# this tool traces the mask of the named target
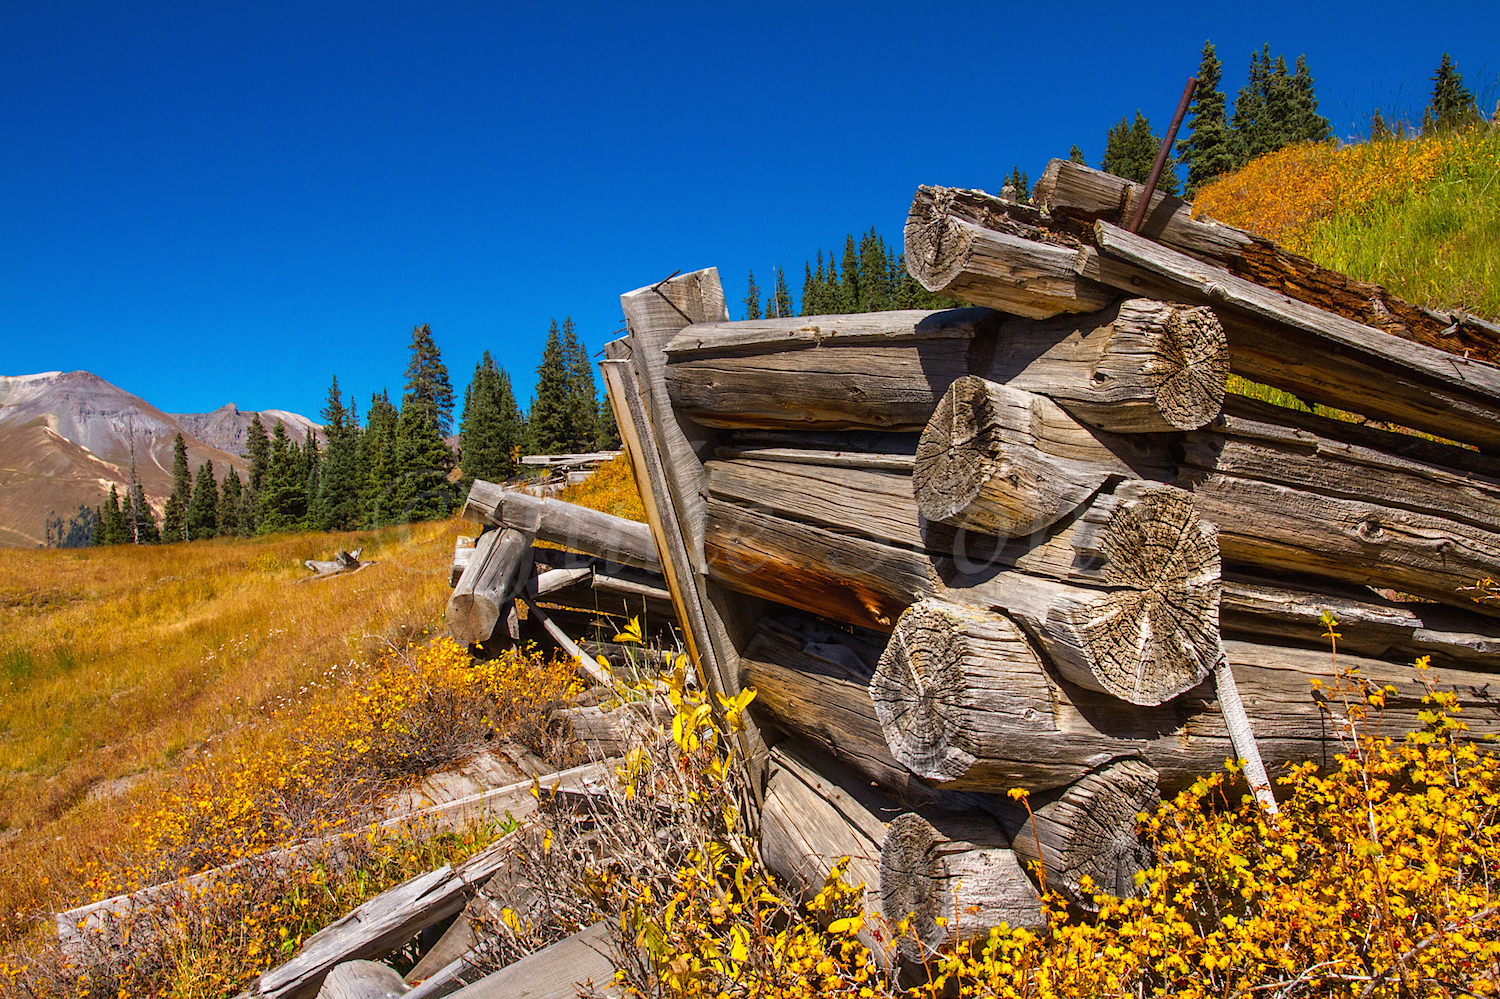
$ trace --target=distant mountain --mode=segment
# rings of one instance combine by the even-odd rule
[[[211,459],[220,480],[231,465],[245,474],[244,431],[255,413],[239,411],[232,403],[207,414],[170,414],[86,371],[0,376],[0,545],[39,545],[45,538],[45,519],[52,510],[66,519],[81,504],[96,506],[106,498],[112,482],[123,496],[129,481],[133,442],[136,472],[150,503],[160,512],[172,487],[171,470],[175,435],[182,433],[194,475],[200,464]],[[280,419],[291,438],[299,442],[322,427],[297,414],[269,409],[261,415],[269,430]]]

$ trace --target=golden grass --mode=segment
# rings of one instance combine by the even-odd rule
[[[0,797],[0,820],[10,834],[0,853],[0,933],[22,933],[44,912],[76,903],[81,890],[77,869],[80,857],[110,855],[131,836],[120,816],[159,794],[187,763],[220,757],[267,736],[277,725],[277,711],[325,698],[340,668],[431,628],[444,606],[456,521],[349,534],[282,535],[249,540],[225,539],[157,547],[113,547],[79,550],[0,550]],[[360,546],[376,564],[359,572],[313,583],[296,582],[311,575],[301,561]],[[132,778],[140,783],[118,797],[97,794]]]
[[[577,485],[567,487],[557,498],[564,501],[640,522],[646,522],[646,516],[633,470],[628,454],[623,453],[598,469],[589,479]]]

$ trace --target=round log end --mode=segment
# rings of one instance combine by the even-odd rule
[[[1002,446],[995,432],[997,423],[986,381],[976,376],[966,375],[957,379],[944,395],[921,435],[914,461],[913,491],[920,510],[929,520],[944,521],[956,518],[970,507],[990,479],[1004,474],[1008,463]]]
[[[1104,589],[1096,598],[1055,609],[1052,624],[1069,630],[1088,659],[1087,676],[1069,675],[1074,681],[1138,705],[1158,705],[1198,685],[1209,674],[1222,651],[1218,625],[1221,565],[1216,529],[1198,518],[1191,493],[1165,486],[1132,484],[1129,495],[1112,510],[1102,538]]]
[[[1197,429],[1213,421],[1222,410],[1229,365],[1227,340],[1222,324],[1209,308],[1169,306],[1170,310],[1164,322],[1153,327],[1156,334],[1145,372],[1148,384],[1155,390],[1156,405],[1168,424],[1183,431]]]
[[[919,952],[936,945],[945,937],[945,930],[935,922],[938,916],[948,916],[951,920],[949,886],[952,877],[939,847],[941,838],[933,826],[917,814],[908,812],[896,817],[888,827],[880,855],[881,913],[894,924],[910,918],[909,931],[901,937],[899,947],[903,957],[919,960],[928,955]]]
[[[947,782],[962,778],[976,762],[977,746],[971,744],[970,713],[985,709],[986,696],[983,686],[987,667],[1026,658],[1038,675],[1042,666],[1022,631],[1004,615],[927,598],[904,611],[881,657],[869,687],[876,714],[893,757],[917,775],[930,780]]]
[[[905,256],[909,273],[927,290],[941,292],[957,279],[967,262],[969,249],[977,230],[972,226],[952,217],[949,212],[953,199],[953,192],[939,188],[930,200],[920,193],[911,210],[904,231]]]

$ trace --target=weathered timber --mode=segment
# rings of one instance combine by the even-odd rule
[[[565,738],[583,743],[592,758],[625,755],[633,747],[651,738],[654,731],[663,724],[670,724],[670,717],[663,717],[663,709],[651,702],[631,702],[607,712],[596,706],[554,709],[547,716],[548,727],[557,729]]]
[[[450,571],[450,587],[455,586],[474,553],[478,537],[460,535],[455,540],[455,547],[452,565]]]
[[[462,645],[489,641],[506,614],[506,604],[525,584],[530,575],[532,536],[520,530],[507,528],[486,533],[476,546],[475,552],[448,601],[446,621],[450,635]]]
[[[527,583],[527,596],[542,596],[585,580],[591,580],[594,574],[594,568],[582,567],[544,569]]]
[[[1157,773],[1140,760],[1122,759],[1108,764],[1067,786],[1057,798],[1036,805],[1022,826],[1011,834],[1011,847],[1036,878],[1045,877],[1046,886],[1063,894],[1071,903],[1092,911],[1094,893],[1126,898],[1136,892],[1135,875],[1151,865],[1152,853],[1137,833],[1137,814],[1153,814],[1160,802]],[[1093,891],[1083,889],[1083,877],[1091,879]]]
[[[1141,707],[1073,685],[1022,659],[995,684],[983,730],[963,735],[976,761],[962,778],[943,786],[1002,793],[1016,786],[1035,792],[1074,783],[1096,769],[1119,759],[1139,759],[1157,771],[1163,794],[1173,794],[1204,774],[1216,771],[1235,753],[1210,679],[1160,707]],[[1336,666],[1326,652],[1226,640],[1225,648],[1264,762],[1273,775],[1286,762],[1311,760],[1327,768],[1344,748],[1338,737],[1343,702],[1330,698],[1338,669],[1358,668],[1363,682],[1397,687],[1380,716],[1369,720],[1372,731],[1396,736],[1419,727],[1425,689],[1420,675],[1409,667],[1340,654]],[[814,659],[788,642],[757,642],[744,655],[744,675],[779,722],[788,719],[868,772],[866,760],[878,765],[880,755],[859,748],[880,725],[868,692],[873,670],[856,679],[865,657],[832,650],[844,641],[833,632]],[[1439,675],[1438,688],[1456,694],[1470,729],[1462,737],[1479,742],[1488,732],[1500,732],[1500,694],[1490,691],[1492,674],[1446,669]],[[1321,692],[1312,688],[1314,678],[1325,685]],[[829,664],[838,661],[842,678]]]
[[[1130,476],[1130,469],[1058,405],[1045,397],[966,374],[949,387],[923,431],[915,457],[912,487],[918,506],[927,518],[1006,538],[1031,535],[1078,509],[1110,476]]]
[[[1303,398],[1473,445],[1489,453],[1500,451],[1500,367],[1403,339],[1296,300],[1233,275],[1220,266],[1209,264],[1103,222],[1096,223],[1097,253],[1086,248],[1078,257],[1078,271],[1125,290],[1210,305],[1226,329],[1233,372],[1283,389]]]
[[[528,532],[541,540],[600,557],[608,561],[660,572],[661,566],[648,526],[637,522],[550,498],[538,498],[482,480],[476,480],[463,507],[463,517],[489,526],[508,527]]]
[[[1492,618],[1425,602],[1396,602],[1379,598],[1368,590],[1289,588],[1285,581],[1245,577],[1225,579],[1221,595],[1220,620],[1225,637],[1281,641],[1322,649],[1328,648],[1327,627],[1321,616],[1328,612],[1340,625],[1339,651],[1391,661],[1412,661],[1421,656],[1430,656],[1435,667],[1455,666],[1470,671],[1500,671],[1500,627]]]
[[[909,475],[914,463],[914,454],[883,454],[790,447],[767,447],[721,446],[715,449],[714,457],[721,460],[743,459],[755,461],[777,461],[831,468],[845,468],[865,470],[902,472]]]
[[[388,965],[372,961],[360,960],[344,962],[334,967],[327,975],[317,993],[318,999],[394,999],[407,993],[408,989],[400,974]]]
[[[954,195],[947,189],[922,186],[914,198],[905,227],[905,256],[909,273],[928,290],[1023,317],[1043,319],[1065,312],[1086,313],[1102,309],[1118,297],[1117,292],[1075,272],[1073,250],[977,226],[950,211]]]
[[[394,950],[420,930],[459,912],[472,894],[508,860],[514,847],[513,833],[454,868],[447,865],[414,878],[373,898],[341,919],[307,938],[291,960],[258,976],[252,995],[289,999],[315,996],[328,972],[341,962],[381,956]]]
[[[664,347],[669,363],[667,381],[671,385],[670,365],[693,357],[744,354],[763,354],[808,348],[828,348],[847,345],[880,347],[903,343],[952,340],[960,354],[978,332],[1002,318],[988,308],[964,308],[945,310],[908,310],[700,323],[685,327]]]
[[[1235,275],[1365,325],[1462,356],[1500,363],[1500,338],[1490,325],[1466,321],[1468,317],[1435,312],[1405,301],[1378,284],[1359,280],[1320,266],[1261,237],[1203,216],[1194,220],[1190,202],[1156,192],[1137,234],[1204,260],[1220,263]],[[1054,158],[1033,190],[1033,201],[1080,236],[1088,236],[1096,220],[1124,225],[1144,192],[1144,186],[1080,164]]]
[[[318,580],[342,573],[357,571],[375,563],[359,561],[362,549],[356,549],[353,553],[342,550],[338,551],[333,560],[305,560],[305,566],[314,571],[317,575],[300,581],[305,582]]]
[[[1133,297],[1114,307],[1085,316],[1064,315],[1044,320],[1009,319],[990,335],[976,340],[970,352],[970,371],[989,380],[1050,397],[1080,421],[1114,432],[1150,432],[1194,429],[1207,423],[1219,413],[1230,363],[1224,329],[1211,310]]]
[[[606,687],[614,687],[613,677],[590,655],[577,645],[564,629],[557,625],[542,608],[533,604],[529,608],[530,614],[533,615],[563,651],[574,659],[580,672],[599,685]]]
[[[605,995],[620,995],[613,981],[617,963],[608,924],[602,920],[467,986],[451,994],[463,999],[576,999],[582,990],[587,995],[591,988]]]
[[[626,578],[613,574],[595,571],[591,584],[593,589],[626,596],[658,601],[664,603],[670,602],[671,596],[669,591],[660,586]]]
[[[891,922],[910,918],[909,932],[898,941],[902,957],[918,962],[935,955],[943,944],[977,937],[1002,924],[1033,929],[1042,925],[1041,899],[998,824],[987,816],[969,815],[944,817],[941,830],[924,816],[908,811],[890,823],[880,853],[881,909]]]

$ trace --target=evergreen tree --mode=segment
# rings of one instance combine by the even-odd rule
[[[760,292],[752,271],[749,274],[748,288],[744,303],[744,320],[757,320],[761,318]]]
[[[259,534],[296,530],[303,526],[307,511],[307,470],[302,451],[290,439],[283,424],[279,420],[272,432],[270,457],[263,487],[258,496],[259,508],[257,530]]]
[[[779,265],[776,269],[776,278],[774,292],[775,309],[777,317],[790,317],[796,315],[792,299],[783,270]]]
[[[466,392],[460,435],[460,448],[462,473],[461,488],[466,490],[475,478],[493,482],[502,482],[516,474],[516,453],[521,443],[519,413],[507,374],[496,366],[489,352],[485,351]]]
[[[161,529],[162,540],[169,543],[188,539],[187,515],[192,493],[192,479],[188,464],[184,440],[180,432],[174,439],[173,479],[173,490],[166,503]]]
[[[253,493],[257,493],[262,489],[266,472],[269,466],[271,447],[267,432],[257,412],[253,417],[247,429],[246,440],[246,453],[250,461],[248,476],[248,488]]]
[[[362,524],[359,426],[352,412],[343,405],[336,375],[332,381],[324,407],[321,412],[326,449],[322,459],[317,487],[312,504],[311,526],[323,530],[355,530]]]
[[[240,536],[243,532],[242,509],[244,500],[242,484],[236,469],[230,465],[221,487],[219,509],[219,531],[222,536]]]
[[[316,433],[309,431],[301,449],[301,461],[305,474],[305,493],[307,497],[307,509],[300,526],[303,530],[315,528],[316,501],[321,491],[322,456],[317,441]]]
[[[1147,181],[1161,144],[1160,137],[1151,130],[1148,120],[1138,109],[1133,123],[1124,118],[1108,131],[1104,156],[1101,162],[1101,170],[1143,184]],[[1157,190],[1168,195],[1176,195],[1178,191],[1178,179],[1169,157],[1158,179]]]
[[[129,526],[132,544],[156,544],[161,540],[157,521],[153,510],[146,499],[140,482],[136,481],[133,487],[131,496],[127,498],[125,507],[121,514]]]
[[[862,237],[860,245],[859,267],[860,281],[860,299],[857,310],[864,312],[883,311],[892,308],[890,275],[887,269],[887,257],[885,245],[873,227]]]
[[[541,362],[537,370],[537,386],[529,417],[530,441],[529,447],[539,454],[561,453],[567,451],[568,368],[557,323],[553,320],[546,339]]]
[[[818,291],[813,274],[811,263],[807,262],[805,266],[805,276],[802,294],[802,306],[800,314],[804,316],[815,314],[812,309],[817,300]],[[821,273],[821,255],[819,261],[819,270]]]
[[[1433,89],[1428,105],[1424,111],[1422,131],[1424,135],[1431,134],[1435,131],[1466,127],[1480,121],[1480,115],[1475,98],[1465,86],[1461,75],[1452,61],[1449,54],[1445,52],[1433,79]]]
[[[844,271],[837,287],[837,312],[843,314],[859,312],[862,298],[861,276],[859,270],[859,258],[853,235],[847,234],[842,266]]]
[[[1296,71],[1291,81],[1293,96],[1293,129],[1288,141],[1293,143],[1306,141],[1323,142],[1333,136],[1329,120],[1317,113],[1318,104],[1310,71],[1305,55],[1298,55],[1296,62]]]
[[[187,513],[187,531],[189,538],[195,540],[215,537],[219,532],[219,513],[220,495],[211,459],[200,466]]]
[[[50,512],[44,523],[45,533],[45,546],[51,548],[80,548],[93,546],[100,529],[100,512],[81,503],[74,514],[66,522],[56,512]]]
[[[396,461],[396,433],[400,415],[391,403],[387,391],[373,394],[360,449],[362,466],[365,474],[365,482],[362,498],[366,524],[371,528],[394,522],[396,511],[394,490],[398,475]]]
[[[1370,129],[1370,141],[1375,142],[1389,140],[1395,135],[1377,106],[1373,114]]]
[[[428,408],[418,405],[403,406],[397,427],[395,461],[401,471],[394,494],[397,503],[388,513],[400,524],[446,517],[455,505],[454,488],[446,481],[453,462],[452,452],[443,440]]]
[[[1332,133],[1327,119],[1318,114],[1312,78],[1304,56],[1298,58],[1296,75],[1288,74],[1284,56],[1278,56],[1273,62],[1267,42],[1259,53],[1252,53],[1246,86],[1239,91],[1230,123],[1232,127],[1231,149],[1237,167],[1255,158],[1299,142],[1325,140]]]
[[[413,328],[411,347],[412,355],[406,371],[406,389],[401,406],[403,413],[412,400],[426,409],[440,437],[449,433],[454,405],[454,397],[448,375],[428,324],[421,324]]]
[[[1086,164],[1086,159],[1082,151],[1078,145],[1074,144],[1071,148],[1069,155],[1070,162],[1081,164]]]
[[[124,543],[127,539],[127,530],[121,511],[117,489],[111,484],[109,495],[100,508],[100,524],[95,543],[99,545],[115,545]]]
[[[1189,110],[1190,137],[1177,141],[1176,150],[1179,162],[1188,167],[1184,195],[1190,199],[1208,182],[1233,170],[1236,166],[1226,109],[1226,99],[1221,89],[1222,65],[1211,42],[1205,41],[1197,76],[1198,81]]]
[[[1030,203],[1031,187],[1028,175],[1015,165],[1011,174],[1002,185],[1000,195],[1007,198],[1017,203],[1024,204]]]
[[[583,452],[591,449],[597,437],[598,399],[592,364],[585,344],[577,334],[571,317],[565,317],[563,328],[563,348],[567,372],[567,380],[565,421],[567,449],[573,452]]]

